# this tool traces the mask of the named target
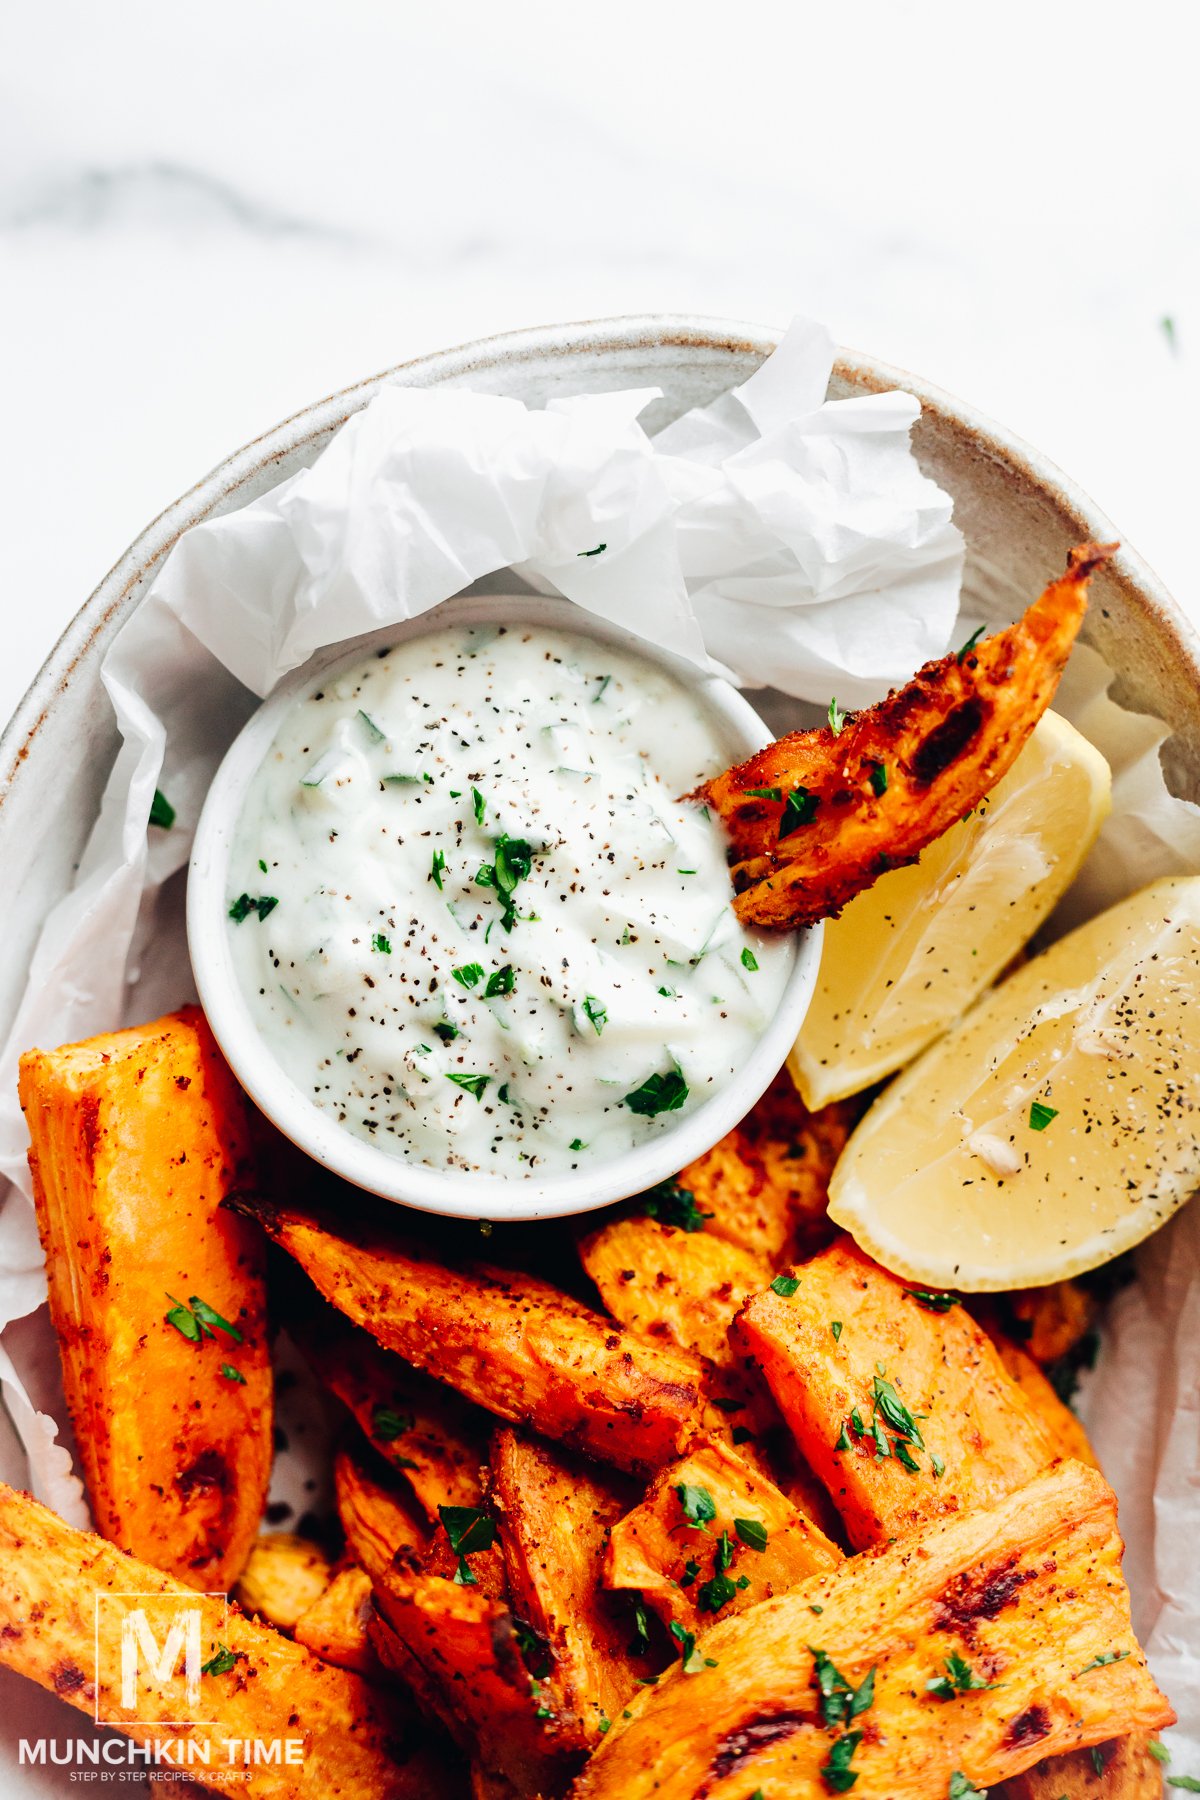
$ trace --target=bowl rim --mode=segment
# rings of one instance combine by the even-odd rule
[[[348,1130],[313,1102],[274,1057],[252,1014],[234,964],[228,920],[229,866],[244,796],[293,704],[309,687],[393,644],[411,642],[453,626],[527,622],[619,648],[673,677],[713,725],[731,762],[742,760],[770,742],[773,734],[744,696],[722,677],[563,598],[500,593],[459,596],[414,617],[323,648],[279,681],[232,740],[209,787],[195,832],[187,881],[187,939],[201,1005],[223,1056],[259,1111],[307,1156],[356,1187],[417,1210],[469,1220],[526,1221],[581,1214],[649,1190],[709,1150],[746,1115],[785,1063],[816,987],[823,933],[821,925],[788,935],[790,953],[777,1005],[741,1064],[710,1097],[619,1155],[568,1172],[533,1178],[452,1170],[393,1154]]]
[[[384,383],[399,380],[408,385],[467,380],[473,372],[513,364],[551,361],[584,352],[597,356],[632,350],[688,349],[765,358],[776,348],[783,333],[769,327],[700,314],[649,312],[529,327],[478,338],[454,347],[418,355],[309,404],[227,456],[151,521],[110,569],[63,630],[0,734],[0,809],[58,696],[68,687],[96,641],[115,630],[136,607],[144,581],[181,535],[258,471],[348,418]],[[833,376],[866,393],[899,387],[917,398],[922,408],[980,443],[1017,478],[1050,495],[1070,521],[1077,540],[1109,541],[1118,536],[1115,526],[1090,497],[1041,452],[973,406],[900,367],[852,350],[838,349]],[[1143,557],[1123,542],[1108,570],[1121,584],[1132,609],[1145,617],[1170,651],[1200,674],[1200,634]]]

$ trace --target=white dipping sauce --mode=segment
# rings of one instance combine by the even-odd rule
[[[790,943],[743,931],[732,910],[724,831],[704,810],[677,798],[726,765],[719,740],[684,689],[658,667],[586,637],[523,626],[444,630],[403,643],[314,685],[293,707],[247,792],[231,858],[230,927],[238,976],[266,1045],[297,1085],[350,1131],[389,1151],[439,1167],[526,1176],[560,1173],[626,1150],[712,1096],[742,1064],[777,1007],[789,971]]]

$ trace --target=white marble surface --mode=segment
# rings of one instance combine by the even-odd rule
[[[155,0],[9,7],[0,45],[0,337],[5,413],[0,475],[4,522],[0,718],[5,717],[68,617],[140,527],[225,453],[316,396],[417,352],[516,325],[665,307],[778,323],[800,309],[824,318],[842,342],[883,355],[971,399],[1035,442],[1089,489],[1185,602],[1200,614],[1189,535],[1198,467],[1193,420],[1200,397],[1200,184],[1192,78],[1177,0],[1144,0],[1137,8],[1014,0],[986,15],[955,0],[875,0],[818,9],[793,0],[744,0],[737,6],[465,0],[436,10],[404,0],[211,0],[203,9],[164,7]]]

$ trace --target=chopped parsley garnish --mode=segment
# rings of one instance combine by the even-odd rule
[[[923,1448],[923,1441],[914,1415],[901,1399],[891,1382],[878,1373],[872,1380],[872,1396],[876,1410],[893,1432]]]
[[[1170,1758],[1170,1753],[1166,1746],[1158,1739],[1153,1739],[1148,1742],[1146,1746],[1148,1753],[1158,1762],[1163,1765],[1169,1764]]]
[[[644,1655],[649,1651],[651,1643],[647,1610],[639,1600],[634,1602],[632,1609],[634,1635],[628,1647],[628,1655]]]
[[[506,965],[489,976],[484,992],[484,997],[489,998],[511,994],[515,988],[516,978],[512,965]]]
[[[611,674],[607,674],[600,680],[600,684],[597,692],[593,698],[592,704],[599,703],[611,683],[613,678]]]
[[[477,1102],[481,1100],[484,1092],[491,1079],[490,1075],[478,1073],[449,1073],[447,1079],[473,1096]]]
[[[604,552],[607,548],[607,542],[602,542],[594,548],[583,552],[577,553],[578,557],[587,558],[596,556]]]
[[[700,1572],[700,1563],[693,1557],[689,1557],[685,1563],[683,1572],[678,1583],[681,1588],[687,1588],[695,1582]]]
[[[247,893],[242,893],[229,907],[229,917],[236,923],[240,924],[252,913],[256,913],[260,921],[264,920],[278,904],[277,898],[273,896],[252,897]]]
[[[175,823],[176,811],[161,790],[155,789],[148,822],[149,826],[165,830],[169,830]]]
[[[374,933],[372,939],[372,951],[390,955],[392,951],[391,941],[387,936],[381,933]]]
[[[1030,1108],[1029,1124],[1031,1129],[1040,1132],[1044,1130],[1054,1118],[1058,1116],[1058,1110],[1040,1101],[1033,1101]]]
[[[1116,1663],[1129,1657],[1131,1652],[1125,1649],[1124,1651],[1099,1653],[1080,1669],[1079,1674],[1082,1675],[1097,1669]]]
[[[268,873],[268,866],[265,860],[260,858],[258,861],[259,870],[264,873]]]
[[[357,715],[363,726],[370,742],[375,743],[384,742],[386,734],[365,710],[359,709]]]
[[[914,1288],[907,1291],[922,1309],[935,1313],[945,1313],[955,1306],[961,1303],[957,1295],[947,1292],[938,1292]]]
[[[536,1680],[542,1680],[550,1674],[552,1665],[548,1645],[528,1624],[518,1620],[513,1621],[513,1636],[528,1672]]]
[[[433,1030],[443,1042],[448,1043],[454,1041],[459,1035],[459,1029],[448,1021],[439,1021],[434,1025]]]
[[[969,637],[956,654],[956,660],[960,666],[965,660],[975,647],[986,631],[986,625],[980,625]]]
[[[487,803],[484,797],[476,787],[472,786],[471,790],[475,820],[477,824],[483,824],[487,809]]]
[[[676,1621],[672,1621],[669,1628],[671,1634],[679,1644],[683,1670],[686,1675],[701,1672],[704,1667],[717,1667],[715,1659],[702,1657],[696,1649],[695,1634],[688,1631]]]
[[[744,797],[750,797],[759,798],[778,803],[782,801],[783,797],[781,787],[774,787],[751,788],[742,791]]]
[[[846,716],[838,704],[836,697],[832,697],[827,710],[827,716],[829,727],[834,736],[840,735],[844,725]]]
[[[970,1796],[977,1796],[979,1800],[987,1800],[987,1790],[982,1790],[973,1785],[962,1772],[956,1770],[951,1774],[948,1791],[948,1800],[970,1800]]]
[[[978,1676],[967,1662],[956,1653],[952,1653],[942,1660],[947,1674],[932,1678],[926,1682],[926,1691],[940,1699],[951,1700],[964,1693],[979,1691],[989,1691],[1002,1684],[985,1681]]]
[[[220,1366],[220,1373],[226,1379],[238,1385],[246,1385],[246,1379],[231,1363],[223,1362]]]
[[[601,1035],[607,1020],[607,1011],[603,1004],[591,995],[586,995],[582,1004],[582,1010],[594,1029],[597,1035]]]
[[[583,1140],[576,1138],[571,1141],[569,1148],[571,1151],[576,1152],[584,1150],[588,1147]]]
[[[827,1727],[849,1724],[873,1704],[876,1669],[872,1667],[857,1688],[847,1681],[825,1652],[811,1645],[809,1649],[814,1658],[813,1681],[820,1695],[823,1721]]]
[[[1184,1776],[1173,1777],[1167,1776],[1166,1785],[1175,1789],[1196,1793],[1200,1793],[1200,1779]]]
[[[765,1551],[768,1541],[768,1529],[761,1521],[744,1518],[735,1518],[733,1522],[735,1531],[740,1541],[757,1552]]]
[[[680,1071],[674,1069],[664,1074],[652,1074],[641,1085],[624,1096],[624,1103],[635,1113],[649,1117],[680,1109],[688,1099],[689,1089]]]
[[[848,1432],[846,1423],[843,1422],[839,1435],[833,1447],[835,1452],[840,1452],[848,1450],[852,1447]]]
[[[830,1330],[835,1342],[839,1342],[843,1329],[843,1322],[839,1320],[835,1320],[830,1322]]]
[[[876,797],[881,797],[888,791],[888,772],[887,765],[880,762],[875,762],[870,771],[870,783]]]
[[[384,1444],[394,1442],[398,1437],[412,1429],[414,1421],[412,1415],[400,1412],[379,1404],[373,1409],[371,1437]]]
[[[945,1463],[937,1454],[930,1452],[930,1458],[932,1471],[935,1478],[940,1478],[945,1472]]]
[[[472,963],[452,969],[452,978],[465,989],[473,989],[485,975],[485,969],[478,963]]]
[[[439,1517],[446,1531],[452,1551],[463,1556],[486,1550],[494,1544],[496,1537],[496,1524],[487,1512],[480,1508],[444,1505],[438,1505]]]
[[[704,1222],[714,1215],[699,1210],[693,1192],[681,1186],[673,1180],[666,1180],[647,1192],[642,1198],[643,1211],[649,1216],[665,1224],[690,1232],[704,1229]]]
[[[478,1585],[478,1579],[471,1570],[465,1556],[459,1555],[455,1572],[451,1579],[454,1584],[464,1586]]]
[[[716,1517],[715,1503],[709,1490],[701,1485],[686,1483],[675,1484],[675,1492],[680,1502],[685,1518],[692,1529],[707,1531],[707,1524]]]
[[[801,785],[789,792],[780,822],[779,837],[781,841],[813,821],[820,804],[819,797],[811,793]]]
[[[223,1645],[219,1644],[213,1656],[201,1665],[201,1675],[221,1675],[229,1672],[235,1667],[239,1656]]]
[[[786,1298],[793,1296],[801,1284],[800,1278],[781,1274],[771,1281],[770,1288],[776,1295]]]
[[[446,859],[443,851],[438,850],[433,853],[431,868],[431,877],[440,892],[443,888],[443,877],[446,866]]]
[[[743,947],[740,960],[743,966],[750,972],[757,972],[760,967],[753,952],[747,947]]]
[[[242,1332],[226,1320],[204,1301],[195,1295],[190,1296],[187,1306],[168,1292],[167,1297],[174,1303],[164,1316],[165,1321],[173,1326],[190,1342],[199,1344],[203,1338],[214,1338],[216,1329],[222,1331],[234,1342],[240,1344],[244,1341]]]
[[[749,1580],[744,1576],[735,1581],[722,1570],[717,1570],[710,1579],[697,1589],[696,1602],[698,1611],[717,1613],[742,1590],[749,1586]]]
[[[832,1792],[839,1793],[848,1791],[857,1783],[858,1773],[849,1767],[863,1734],[857,1731],[843,1733],[832,1743],[827,1760],[820,1766],[820,1773],[827,1788]]]
[[[476,885],[495,889],[501,898],[503,907],[501,922],[506,931],[510,931],[518,917],[512,898],[513,893],[519,882],[527,878],[531,871],[534,852],[527,840],[511,838],[502,833],[496,840],[494,862],[482,864],[475,876]]]
[[[660,986],[657,991],[660,996],[665,997],[674,998],[678,997],[677,991],[667,986]]]

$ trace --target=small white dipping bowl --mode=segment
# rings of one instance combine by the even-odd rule
[[[278,1064],[255,1023],[235,970],[228,921],[229,859],[247,789],[294,701],[316,676],[357,663],[373,651],[440,630],[447,625],[538,624],[614,645],[672,674],[707,717],[722,748],[725,766],[745,759],[771,740],[772,734],[744,698],[727,683],[562,599],[487,596],[455,599],[426,614],[322,651],[280,682],[232,743],[210,787],[196,833],[188,881],[187,922],[189,950],[200,999],[221,1050],[249,1097],[274,1125],[318,1163],[362,1189],[430,1213],[486,1220],[536,1219],[588,1211],[646,1190],[710,1148],[748,1112],[784,1063],[808,1008],[819,966],[822,929],[816,926],[792,935],[791,964],[778,1008],[741,1069],[710,1099],[628,1151],[562,1175],[527,1179],[443,1169],[377,1147],[351,1133],[318,1107]]]

